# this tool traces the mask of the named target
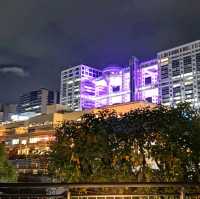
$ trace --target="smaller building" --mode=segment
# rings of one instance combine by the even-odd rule
[[[59,103],[59,92],[55,91],[51,91],[47,89],[43,88],[41,88],[41,89],[29,92],[20,96],[19,102],[17,108],[17,113],[22,116],[27,116],[28,118],[34,116],[41,114],[47,113],[47,107],[48,105],[57,104]]]
[[[155,104],[144,102],[130,102],[128,103],[111,105],[101,108],[97,108],[86,111],[82,111],[66,112],[59,113],[43,114],[36,116],[24,121],[5,123],[0,123],[0,142],[5,144],[5,147],[8,154],[9,160],[13,162],[15,165],[19,174],[29,176],[35,174],[47,174],[47,161],[41,161],[41,157],[47,158],[46,154],[50,149],[49,145],[54,141],[55,137],[56,129],[65,121],[80,121],[82,116],[86,113],[93,113],[98,115],[99,111],[106,110],[114,111],[119,115],[123,114],[132,110],[138,109],[151,108],[155,106]]]
[[[46,114],[58,113],[62,113],[71,112],[69,108],[64,105],[60,104],[51,104],[53,105],[48,105],[47,108]]]
[[[76,112],[66,113],[58,113],[44,114],[33,117],[25,121],[14,122],[6,123],[0,123],[0,142],[4,144],[10,161],[15,165],[20,176],[24,175],[43,174],[47,174],[47,162],[40,161],[43,154],[45,159],[46,155],[45,155],[49,150],[49,144],[55,139],[55,135],[56,129],[60,125],[65,121],[71,120],[75,121],[80,120],[81,116],[86,112],[80,112]]]
[[[111,105],[107,105],[103,107],[97,108],[92,109],[91,112],[97,114],[101,111],[104,110],[114,111],[115,112],[120,115],[123,114],[124,114],[133,110],[139,109],[143,110],[142,109],[148,108],[151,109],[157,106],[156,105],[156,104],[151,103],[142,101],[138,101],[136,102],[132,102],[122,103]]]
[[[15,114],[16,114],[16,106],[18,105],[14,104],[0,104],[0,122],[3,122],[10,121],[12,116]]]

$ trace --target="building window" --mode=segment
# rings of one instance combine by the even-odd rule
[[[31,138],[29,139],[29,143],[36,143],[40,140],[36,137]]]
[[[16,145],[19,144],[19,139],[12,139],[12,145]]]
[[[152,97],[147,97],[145,100],[150,103],[152,103]]]
[[[162,90],[162,95],[168,95],[169,93],[169,87],[163,87]]]
[[[147,85],[151,84],[151,77],[146,77],[145,80],[145,85]]]
[[[23,140],[22,139],[21,144],[26,145],[27,144],[27,140]]]
[[[119,92],[120,90],[120,86],[113,86],[112,89],[113,92]]]
[[[180,86],[173,88],[173,96],[176,97],[181,95],[181,90]]]

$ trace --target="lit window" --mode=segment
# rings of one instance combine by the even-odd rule
[[[27,144],[27,140],[23,140],[22,139],[21,144],[26,145]]]
[[[29,139],[29,143],[37,143],[39,141],[37,137],[34,137]]]
[[[19,139],[13,139],[12,141],[12,145],[20,144],[19,143]]]

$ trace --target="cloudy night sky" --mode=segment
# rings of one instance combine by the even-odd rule
[[[19,95],[25,92],[43,87],[51,89],[59,89],[60,81],[60,71],[66,67],[81,64],[102,68],[110,64],[127,65],[129,57],[134,55],[141,60],[147,60],[156,56],[156,52],[195,40],[200,39],[200,0],[0,0],[0,102],[17,102]]]

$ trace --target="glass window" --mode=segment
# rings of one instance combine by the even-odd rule
[[[113,92],[119,92],[120,90],[120,86],[113,86],[112,88]]]
[[[151,77],[146,77],[145,80],[145,85],[147,85],[151,84]]]
[[[12,139],[12,145],[20,144],[19,143],[19,139]]]

